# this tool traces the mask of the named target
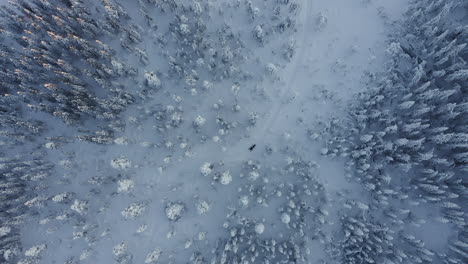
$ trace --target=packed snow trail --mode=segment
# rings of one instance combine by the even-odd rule
[[[305,0],[303,2],[301,13],[300,26],[301,27],[299,36],[297,38],[300,40],[298,44],[299,48],[295,53],[292,61],[287,64],[286,69],[283,69],[282,75],[284,80],[281,84],[285,83],[280,88],[278,95],[275,90],[271,94],[274,106],[271,108],[271,113],[267,114],[267,119],[263,121],[264,124],[256,128],[256,133],[253,134],[251,140],[262,147],[264,147],[264,141],[259,139],[266,137],[265,133],[271,133],[270,129],[277,119],[279,115],[286,105],[287,104],[283,101],[288,99],[286,97],[288,92],[292,91],[297,80],[296,77],[299,67],[302,67],[305,53],[307,48],[307,33],[310,33],[313,26],[312,19],[312,10],[313,12],[311,1]]]
[[[268,144],[272,144],[287,132],[300,142],[312,145],[311,151],[319,153],[319,146],[312,143],[306,137],[305,133],[306,127],[300,130],[288,131],[283,128],[297,127],[297,118],[301,118],[305,125],[313,126],[334,116],[344,116],[343,108],[354,94],[365,89],[366,74],[383,69],[386,45],[385,41],[388,33],[388,23],[400,18],[407,5],[407,0],[391,1],[358,2],[337,0],[330,1],[303,1],[300,17],[298,37],[297,49],[292,59],[280,72],[280,81],[267,91],[271,101],[267,102],[269,109],[250,132],[232,146],[228,147],[222,157],[227,162],[238,162],[255,158]],[[218,153],[212,152],[212,158],[219,158]],[[249,146],[256,144],[254,151],[249,151]],[[208,158],[205,151],[199,150],[204,153],[203,158]],[[330,96],[320,97],[322,92]]]
[[[229,147],[223,155],[223,159],[227,162],[241,162],[255,157],[259,151],[263,151],[265,147],[266,139],[272,133],[271,128],[282,111],[286,106],[284,101],[287,97],[287,93],[293,90],[296,80],[296,76],[299,67],[303,67],[304,57],[303,55],[306,51],[307,47],[306,43],[308,34],[313,26],[312,15],[312,5],[309,0],[304,0],[302,3],[299,22],[300,31],[299,36],[300,42],[297,44],[299,48],[295,53],[291,61],[287,63],[285,68],[281,72],[280,82],[268,92],[271,101],[266,103],[271,105],[269,112],[265,114],[266,119],[262,119],[259,123],[249,135],[241,139],[233,146]],[[219,158],[218,153],[212,152],[212,159]],[[249,148],[254,144],[257,146],[249,152]],[[205,153],[204,159],[206,157],[206,151],[200,151]]]

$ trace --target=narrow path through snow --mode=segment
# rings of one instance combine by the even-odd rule
[[[285,100],[288,92],[294,89],[294,86],[298,80],[296,77],[298,72],[299,67],[302,67],[304,62],[304,55],[307,49],[307,37],[313,26],[312,19],[312,6],[309,0],[304,0],[299,22],[301,27],[299,36],[295,37],[299,40],[297,44],[298,49],[294,55],[293,60],[287,65],[282,74],[282,78],[284,81],[284,85],[280,87],[280,90],[279,94],[274,94],[273,100],[274,104],[272,107],[271,114],[267,115],[267,118],[262,125],[257,128],[255,133],[252,137],[253,142],[265,143],[259,138],[265,137],[265,133],[270,133],[269,128],[270,129],[277,119],[282,110],[286,107]]]
[[[272,134],[271,127],[276,121],[281,112],[285,110],[286,105],[284,101],[290,91],[293,90],[295,83],[297,80],[296,76],[299,67],[303,67],[304,57],[307,47],[307,34],[312,27],[312,5],[310,0],[304,0],[302,6],[300,13],[300,19],[298,19],[299,29],[298,35],[294,38],[299,40],[296,44],[298,47],[292,59],[280,73],[280,81],[277,85],[277,87],[271,87],[269,94],[271,100],[269,113],[266,114],[266,119],[260,120],[258,125],[253,130],[248,137],[244,137],[228,150],[225,160],[232,162],[239,162],[243,160],[248,160],[252,158],[266,146],[267,134]],[[249,152],[248,149],[252,144],[256,144],[256,151]]]
[[[344,115],[343,108],[346,103],[354,94],[365,89],[362,77],[368,72],[375,72],[383,67],[385,54],[388,23],[399,18],[406,7],[407,0],[387,1],[382,0],[372,1],[346,1],[342,0],[314,1],[304,0],[300,14],[298,34],[295,36],[297,49],[291,62],[279,72],[281,82],[277,82],[276,87],[270,87],[269,92],[271,98],[269,111],[250,132],[248,136],[241,139],[234,145],[229,147],[223,155],[223,161],[228,162],[238,162],[256,157],[259,151],[263,151],[266,145],[274,143],[286,132],[303,145],[310,142],[304,135],[306,128],[298,126],[298,120],[303,120],[304,125],[326,120],[332,116],[338,115]],[[219,153],[212,153],[208,156],[204,150],[203,158],[219,158]],[[317,153],[319,149],[317,145],[310,144],[314,149],[308,149]],[[247,151],[252,144],[256,144],[255,150],[251,152]],[[321,97],[325,92],[329,97]]]

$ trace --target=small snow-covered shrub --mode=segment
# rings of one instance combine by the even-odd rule
[[[169,202],[166,206],[165,210],[166,216],[170,221],[176,221],[180,219],[185,210],[185,206],[183,203],[177,202]]]
[[[224,185],[227,185],[231,183],[232,181],[232,177],[229,171],[226,171],[222,173],[220,177],[220,183]]]
[[[203,215],[209,212],[211,208],[211,206],[208,202],[204,200],[201,200],[197,202],[197,206],[196,204],[198,214]]]
[[[118,187],[117,191],[120,193],[127,193],[131,191],[134,187],[135,185],[133,180],[127,179],[123,179],[125,180],[119,180],[118,183]]]
[[[200,167],[200,171],[203,176],[207,176],[211,173],[213,169],[213,165],[211,163],[207,162],[206,162]]]
[[[0,227],[0,237],[2,237],[8,235],[11,231],[11,227],[7,226],[4,226]]]
[[[86,214],[87,211],[89,206],[89,202],[87,201],[75,200],[73,204],[72,204],[70,208],[74,211],[81,215]]]
[[[281,216],[281,222],[285,224],[289,224],[291,220],[290,215],[286,213],[282,213]]]
[[[121,213],[126,219],[134,219],[140,216],[144,213],[146,209],[146,205],[143,203],[132,203],[132,204],[125,208]]]
[[[144,75],[145,81],[145,85],[151,88],[158,89],[161,87],[161,82],[160,80],[154,72],[146,72]]]
[[[321,31],[325,29],[328,23],[328,19],[326,15],[325,15],[321,12],[317,15],[316,19],[316,23],[315,27],[317,31]]]
[[[151,252],[146,256],[145,263],[153,264],[158,263],[160,257],[162,253],[161,249],[157,248]]]
[[[64,193],[60,193],[52,197],[52,201],[59,203],[65,203],[70,202],[74,195],[72,194],[74,193],[66,192],[62,192]]]
[[[193,125],[194,124],[195,127],[201,127],[205,124],[206,120],[206,119],[199,115],[194,119]]]
[[[130,163],[132,162],[125,157],[118,157],[120,158],[115,158],[112,160],[111,161],[111,166],[116,169],[125,170],[130,168],[132,164]]]
[[[255,225],[255,232],[258,234],[262,234],[264,232],[265,228],[264,224],[260,223],[259,223]]]
[[[36,245],[32,247],[25,251],[25,256],[30,257],[38,257],[45,249],[46,251],[47,246],[44,244],[39,244],[41,245]]]
[[[124,242],[122,242],[114,246],[112,251],[115,256],[118,257],[122,256],[122,255],[126,254],[126,253],[128,249],[128,244]]]

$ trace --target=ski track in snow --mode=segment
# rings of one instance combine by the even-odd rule
[[[297,49],[292,59],[280,73],[280,81],[268,91],[271,101],[266,103],[270,105],[266,118],[259,121],[252,131],[229,148],[222,154],[216,152],[206,153],[203,146],[193,152],[203,153],[202,157],[207,160],[215,160],[221,157],[227,163],[235,163],[255,158],[258,154],[267,144],[275,142],[285,132],[284,127],[291,127],[283,124],[292,122],[293,114],[303,111],[307,119],[312,122],[323,121],[334,115],[345,115],[342,111],[344,105],[354,94],[365,89],[362,78],[366,71],[375,72],[382,68],[385,48],[386,28],[383,20],[379,15],[379,7],[384,6],[385,10],[389,10],[389,16],[395,20],[401,16],[401,12],[405,10],[407,0],[400,0],[389,3],[378,1],[367,4],[363,2],[352,2],[339,0],[323,1],[311,1],[305,0],[301,10],[298,35],[294,36],[301,41],[296,42]],[[325,78],[320,77],[321,81],[328,84],[326,90],[341,93],[338,103],[333,101],[317,102],[308,102],[308,104],[317,104],[311,108],[304,110],[301,106],[309,101],[311,97],[321,91],[310,89],[315,77],[310,71],[304,70],[315,67],[325,72],[332,67],[331,63],[338,61],[347,50],[351,48],[353,42],[365,45],[347,61],[351,66],[355,67],[352,76],[340,76],[334,73],[326,73]],[[323,31],[315,30],[318,14],[325,11],[333,11],[338,5],[346,5],[337,12],[329,12],[328,23]],[[338,35],[329,28],[334,25],[339,30],[348,33],[337,40],[323,34]],[[345,31],[353,29],[347,24],[346,19],[361,26],[372,24],[369,28],[358,28],[356,33]],[[320,57],[327,53],[325,64],[318,61],[311,61],[310,57]],[[318,154],[320,146],[312,143],[309,149]],[[336,45],[335,53],[329,54],[326,48]],[[290,96],[295,97],[297,92],[303,101],[298,102],[298,98],[291,100]],[[247,148],[256,143],[255,151],[249,152]],[[359,12],[353,13],[345,13],[348,7]],[[316,46],[319,50],[313,50],[314,54],[308,55]],[[296,131],[296,137],[305,137],[297,134],[300,131]],[[200,164],[206,160],[197,160]],[[311,155],[316,159],[321,157]]]
[[[266,141],[272,135],[277,134],[270,130],[275,123],[281,113],[288,106],[282,102],[288,91],[292,90],[293,86],[295,85],[298,68],[302,66],[303,60],[307,47],[307,36],[306,32],[308,28],[312,28],[312,5],[309,0],[304,0],[301,10],[299,26],[300,26],[300,37],[301,41],[296,44],[300,47],[295,53],[291,61],[286,66],[281,75],[280,87],[273,87],[269,93],[271,102],[269,102],[271,110],[266,114],[267,119],[261,121],[259,125],[255,126],[248,136],[242,138],[233,146],[227,149],[226,152],[221,154],[216,151],[207,152],[204,146],[199,146],[199,149],[194,150],[195,156],[190,163],[195,164],[201,164],[205,161],[210,160],[218,160],[221,156],[225,163],[229,164],[238,163],[252,159],[255,159],[255,155],[258,155],[258,151],[266,146]],[[247,148],[256,143],[256,151],[249,152]],[[203,155],[195,155],[198,153],[203,153]],[[190,171],[184,171],[187,173]]]
[[[283,74],[286,80],[284,85],[281,89],[279,95],[275,96],[276,100],[275,104],[268,119],[267,119],[262,127],[257,128],[258,133],[254,134],[252,142],[261,142],[260,139],[261,137],[265,137],[265,133],[270,133],[269,129],[271,128],[272,124],[274,124],[282,110],[284,110],[285,104],[281,103],[285,96],[288,91],[292,90],[293,87],[296,81],[296,76],[298,69],[302,64],[307,45],[306,46],[307,38],[306,30],[311,28],[311,18],[312,10],[311,5],[309,0],[303,0],[303,6],[301,12],[301,33],[299,37],[301,40],[299,44],[299,51],[295,54],[292,62],[290,62]]]
[[[265,135],[272,133],[269,130],[276,120],[286,105],[281,102],[284,98],[287,92],[291,90],[296,80],[297,69],[300,67],[303,60],[303,54],[305,53],[307,45],[305,45],[306,41],[306,31],[309,27],[311,23],[311,5],[309,0],[304,0],[300,16],[300,38],[299,49],[293,57],[292,61],[288,63],[282,74],[281,73],[283,81],[279,82],[283,84],[279,89],[279,93],[277,94],[271,93],[276,89],[272,89],[269,94],[272,100],[270,113],[267,114],[267,119],[262,121],[261,125],[256,126],[254,131],[247,137],[245,137],[238,141],[235,146],[231,147],[228,154],[224,156],[226,161],[235,162],[239,162],[250,159],[255,153],[250,154],[247,150],[252,144],[256,144],[257,151],[261,148],[265,147]]]

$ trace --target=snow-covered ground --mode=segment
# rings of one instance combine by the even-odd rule
[[[65,165],[63,176],[70,178],[64,191],[75,191],[74,201],[88,201],[89,211],[80,213],[84,226],[65,228],[51,234],[57,244],[49,243],[49,247],[60,249],[48,251],[43,256],[44,263],[65,258],[79,250],[91,250],[90,262],[111,263],[113,246],[126,242],[135,262],[143,262],[147,254],[156,249],[161,249],[161,258],[179,263],[189,258],[193,250],[183,248],[190,240],[201,252],[214,247],[216,240],[225,236],[224,222],[231,221],[225,217],[238,209],[243,215],[258,222],[265,221],[265,230],[261,235],[266,238],[285,231],[281,224],[281,214],[277,213],[278,207],[287,200],[269,201],[270,205],[264,208],[246,188],[250,186],[271,186],[273,191],[275,184],[297,184],[278,171],[289,164],[288,160],[312,162],[317,166],[317,181],[325,186],[325,192],[333,198],[334,193],[355,187],[345,179],[344,165],[338,161],[331,161],[321,157],[320,124],[333,116],[344,116],[346,103],[354,94],[365,89],[366,74],[383,68],[386,45],[386,37],[391,27],[390,22],[399,19],[406,6],[406,1],[336,1],[300,1],[295,31],[289,35],[295,42],[296,49],[290,61],[279,60],[273,77],[266,76],[239,83],[241,91],[233,95],[230,82],[214,82],[214,90],[193,95],[168,87],[155,94],[154,99],[148,99],[128,110],[126,129],[120,136],[120,145],[100,148],[80,142],[50,152],[59,159],[66,159],[66,152],[74,151],[73,166],[69,169]],[[181,128],[169,133],[157,133],[152,117],[135,122],[131,117],[142,111],[156,107],[164,109],[170,105],[184,107],[183,118],[187,119]],[[255,43],[247,45],[254,57],[246,61],[253,61],[257,69],[246,67],[253,76],[266,74],[257,68],[266,66],[271,52],[284,41],[280,36],[271,36],[268,44],[257,48]],[[220,101],[224,103],[217,115],[222,118],[238,120],[240,128],[227,135],[213,128],[216,123],[213,105]],[[233,18],[225,21],[236,32],[247,35],[245,39],[250,42],[248,25],[243,18],[234,17],[237,10],[227,8],[219,21],[233,12]],[[26,248],[45,238],[35,224],[23,231]],[[96,241],[91,249],[70,235],[87,231]],[[134,203],[141,205],[146,209],[134,217],[127,217],[120,213]],[[166,214],[172,203],[181,203],[180,219],[168,220]],[[89,179],[112,176],[112,182],[95,190]],[[151,63],[146,67],[162,70],[163,64],[159,62],[160,56],[147,52]],[[255,172],[242,171],[243,164],[249,161],[261,164],[262,168]],[[136,24],[140,24],[133,4],[123,2]],[[255,112],[258,117],[244,130],[243,126],[249,114]],[[252,96],[255,88],[264,90],[264,96],[256,98]],[[325,255],[312,252],[310,261],[318,260]],[[240,112],[236,113],[229,109],[233,103],[239,104]],[[196,241],[202,232],[206,232],[205,242]],[[151,44],[150,36],[144,36],[143,45]],[[249,179],[248,173],[258,173],[258,179]],[[317,205],[333,209],[323,201]],[[62,188],[50,188],[50,195]],[[266,148],[271,148],[274,154],[266,154]],[[223,180],[224,173],[230,173],[229,179]],[[100,238],[108,230],[108,239]],[[359,198],[357,187],[352,193]],[[221,7],[230,2],[217,2]],[[249,152],[249,147],[255,144],[255,148]],[[234,95],[240,99],[232,100]]]
[[[117,33],[117,37],[99,37],[115,51],[112,63],[114,72],[138,69],[134,74],[122,74],[110,83],[114,87],[121,87],[137,99],[118,115],[121,126],[108,136],[106,124],[90,120],[84,130],[61,124],[46,131],[36,142],[54,168],[53,174],[34,186],[39,195],[26,204],[34,212],[21,227],[20,239],[25,251],[22,263],[136,263],[197,263],[230,263],[242,253],[255,263],[264,257],[276,263],[338,263],[331,248],[342,227],[343,205],[351,200],[361,209],[364,218],[370,194],[356,181],[351,181],[345,157],[335,157],[324,141],[334,120],[347,119],[350,104],[357,94],[366,90],[376,74],[387,69],[389,38],[399,28],[410,0],[375,0],[181,1],[180,6],[174,1],[116,1],[130,17],[123,23],[137,33]],[[271,243],[284,244],[285,252],[270,252]],[[93,13],[105,12],[100,2],[90,3]],[[31,115],[51,123],[59,120],[36,113]],[[417,232],[425,242],[434,239],[423,230]],[[443,248],[442,243],[428,242],[429,249]],[[259,257],[251,246],[263,246]],[[90,140],[77,137],[94,133],[95,138]],[[125,38],[132,34],[137,40],[129,43]],[[95,144],[101,137],[111,142]],[[164,8],[156,7],[153,3],[164,3]],[[438,230],[449,231],[447,227],[438,226]],[[113,1],[101,1],[112,6]]]

